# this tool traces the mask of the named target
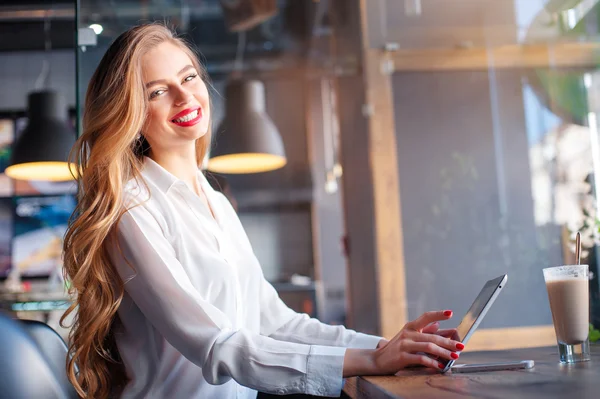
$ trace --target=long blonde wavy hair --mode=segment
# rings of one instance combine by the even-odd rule
[[[151,49],[164,42],[171,42],[187,53],[205,82],[208,82],[206,72],[191,47],[162,24],[145,24],[130,29],[119,36],[106,52],[91,79],[86,94],[83,118],[83,131],[72,150],[70,157],[72,163],[77,166],[78,204],[65,235],[63,248],[65,278],[70,282],[70,292],[74,301],[60,320],[63,327],[69,315],[73,316],[69,344],[69,354],[66,367],[69,378],[81,397],[104,398],[117,393],[127,382],[127,376],[115,343],[114,332],[119,323],[117,311],[123,298],[124,286],[108,256],[107,245],[121,217],[125,212],[122,193],[126,182],[133,178],[141,179],[140,173],[144,155],[150,150],[142,131],[147,113],[147,98],[142,77],[141,57]],[[208,133],[196,141],[196,149],[199,167],[210,145],[210,126]]]

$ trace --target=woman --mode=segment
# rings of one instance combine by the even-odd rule
[[[119,36],[107,51],[91,79],[86,96],[82,134],[73,151],[75,163],[79,165],[79,204],[64,240],[64,264],[76,300],[65,316],[77,310],[71,338],[68,372],[80,395],[100,399],[111,395],[132,398],[254,398],[257,390],[279,394],[300,393],[338,397],[344,377],[369,374],[391,374],[411,364],[439,368],[436,358],[454,359],[463,345],[440,334],[436,321],[451,318],[451,311],[427,313],[409,324],[391,341],[324,324],[288,309],[265,278],[236,214],[225,198],[211,188],[199,168],[210,142],[210,101],[206,83],[206,74],[191,49],[162,25],[151,24],[136,27]]]

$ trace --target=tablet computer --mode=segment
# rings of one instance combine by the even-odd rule
[[[454,339],[461,342],[465,345],[473,334],[494,302],[507,281],[507,275],[505,274],[494,279],[487,281],[457,328],[457,335]],[[451,368],[456,360],[437,359],[446,366],[440,371],[445,372]]]

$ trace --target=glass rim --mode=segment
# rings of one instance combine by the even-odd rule
[[[580,264],[578,265],[566,265],[550,267],[542,269],[542,273],[546,282],[565,279],[588,280],[590,279],[590,270],[588,264]]]
[[[561,268],[588,268],[589,270],[589,265],[587,264],[583,264],[575,265],[577,264],[573,264],[569,265],[564,265],[554,266],[541,269],[545,271],[547,270],[549,271]]]

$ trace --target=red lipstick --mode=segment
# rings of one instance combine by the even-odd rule
[[[188,108],[182,111],[170,118],[171,122],[179,126],[185,127],[192,126],[198,123],[202,118],[202,110],[200,106]],[[194,111],[197,111],[197,116],[193,119],[183,122],[176,122],[175,120],[183,117]]]

